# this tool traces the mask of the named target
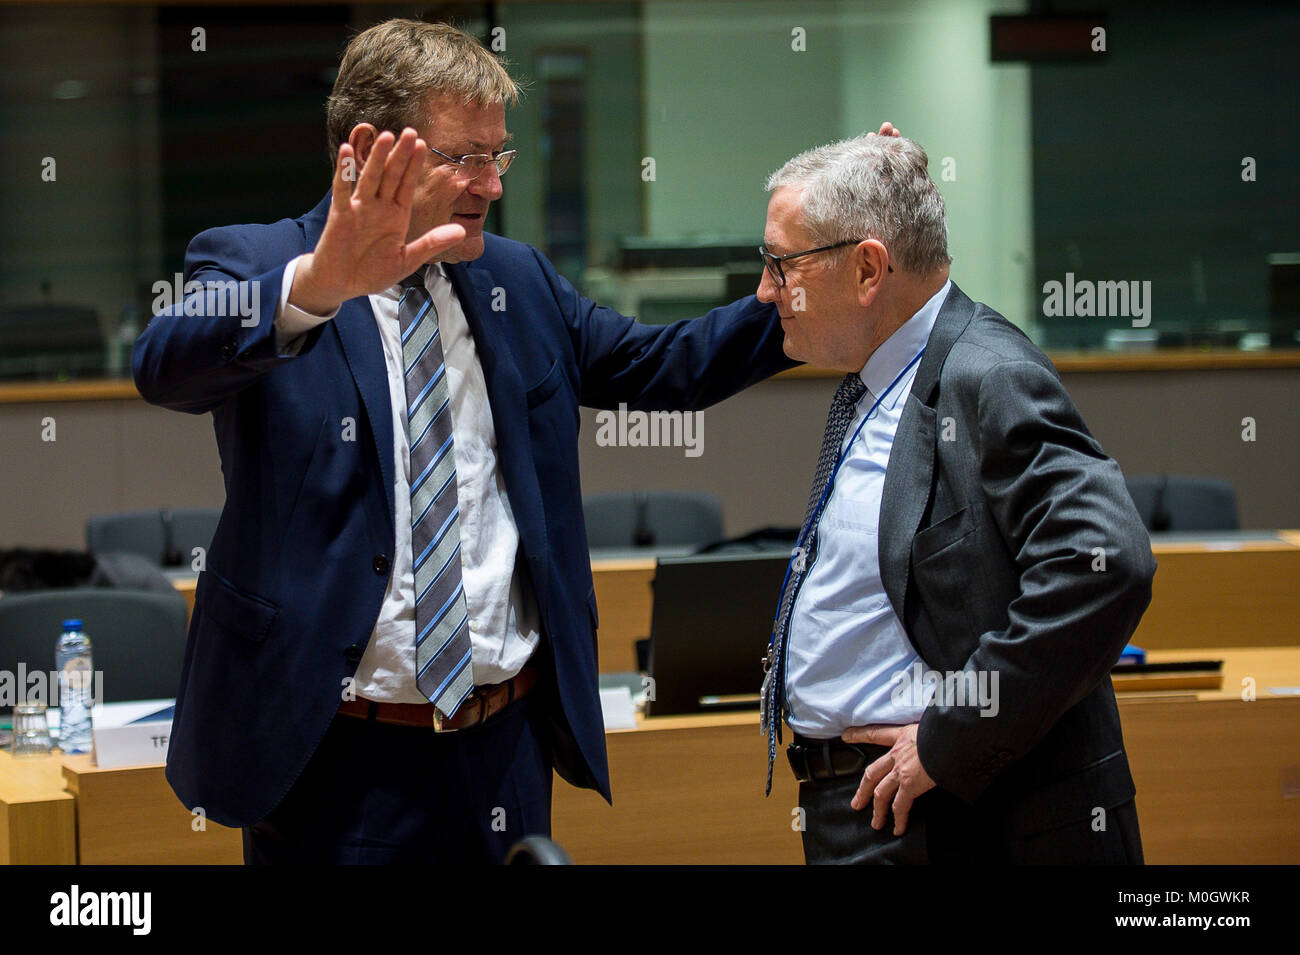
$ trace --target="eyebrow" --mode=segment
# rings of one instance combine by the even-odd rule
[[[480,141],[468,141],[468,148],[473,149],[482,150],[488,152],[493,151],[495,148],[488,143]],[[514,135],[508,133],[501,141],[501,149],[504,150],[504,147],[514,139]]]

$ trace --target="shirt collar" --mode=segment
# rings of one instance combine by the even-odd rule
[[[927,343],[941,307],[951,287],[949,279],[922,307],[875,350],[859,374],[872,396],[879,398]],[[888,407],[893,408],[907,388],[898,386],[886,399]]]
[[[432,293],[441,280],[447,280],[445,266],[440,262],[433,262],[426,267],[425,282],[425,289]],[[381,293],[395,300],[400,300],[402,293],[402,283],[398,282]]]

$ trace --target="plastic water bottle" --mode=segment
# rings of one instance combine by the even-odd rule
[[[59,748],[65,753],[85,753],[91,750],[93,738],[91,708],[93,701],[93,668],[91,642],[82,630],[83,622],[78,618],[63,621],[63,633],[57,642],[55,655],[59,686],[60,723]]]

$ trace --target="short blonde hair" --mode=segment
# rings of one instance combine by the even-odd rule
[[[398,135],[405,126],[420,128],[432,120],[427,111],[432,97],[449,94],[467,104],[483,107],[498,103],[512,105],[518,100],[520,89],[497,58],[472,36],[447,24],[394,18],[367,29],[353,38],[345,49],[333,90],[327,102],[327,129],[332,166],[336,163],[338,150],[358,123],[368,123]]]

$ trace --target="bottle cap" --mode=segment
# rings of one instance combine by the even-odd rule
[[[81,632],[83,625],[83,620],[74,618],[72,619],[67,619],[63,621],[63,628],[65,632],[70,631],[74,631]]]

